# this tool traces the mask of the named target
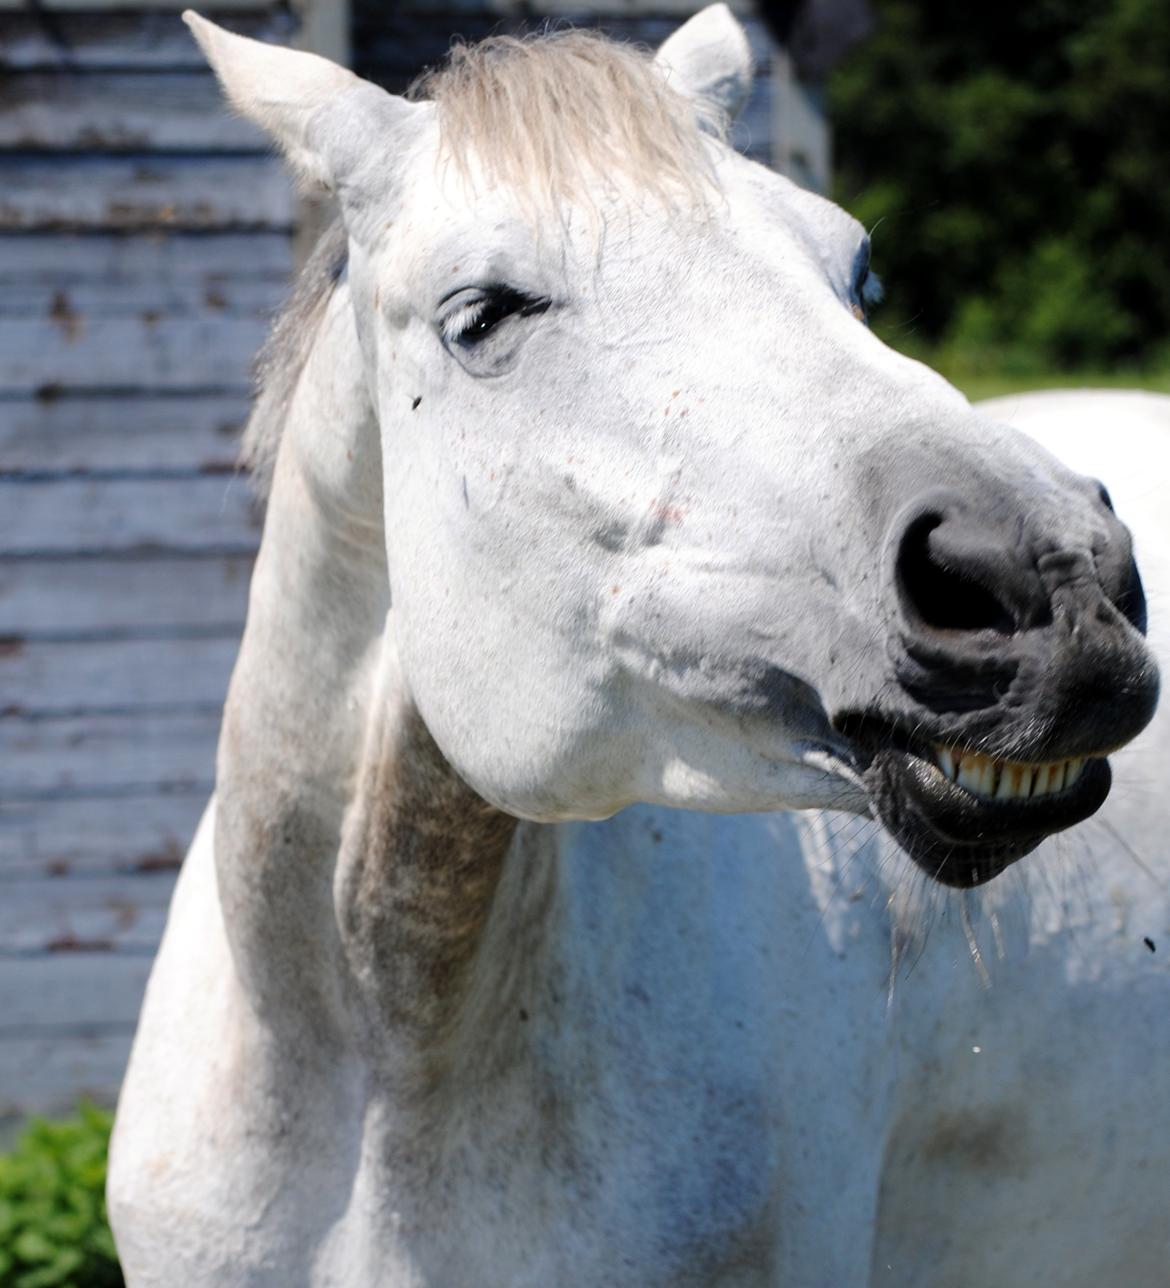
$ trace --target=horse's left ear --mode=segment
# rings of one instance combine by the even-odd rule
[[[385,146],[392,147],[403,127],[427,109],[392,95],[323,57],[258,41],[231,33],[187,9],[182,16],[200,46],[235,110],[267,132],[276,141],[298,175],[338,192],[373,155],[383,160]]]
[[[655,61],[667,76],[671,86],[685,96],[730,119],[738,113],[750,91],[753,78],[752,56],[745,31],[724,2],[708,6],[690,19],[664,42],[658,50]]]

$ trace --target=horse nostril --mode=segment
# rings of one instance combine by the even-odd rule
[[[1147,631],[1148,626],[1146,600],[1140,575],[1135,561],[1131,558],[1126,569],[1124,584],[1119,591],[1110,596],[1114,605],[1135,628],[1144,635]]]
[[[944,553],[938,542],[932,543],[931,537],[946,521],[937,513],[922,516],[908,528],[898,553],[896,568],[898,585],[904,608],[924,625],[937,630],[970,632],[988,630],[1007,635],[1017,630],[1016,615],[961,562]]]

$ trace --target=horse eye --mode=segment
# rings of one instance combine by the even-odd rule
[[[884,298],[884,287],[878,275],[867,269],[865,276],[859,285],[858,296],[867,312],[881,304]]]
[[[549,305],[549,300],[532,298],[510,288],[501,288],[485,294],[461,307],[442,325],[446,341],[472,348],[488,337],[501,323],[514,316],[527,316],[544,311]]]
[[[868,322],[868,316],[873,307],[881,302],[884,292],[880,280],[870,267],[870,245],[868,239],[857,249],[854,259],[850,292],[850,305],[855,317],[864,322]]]
[[[522,302],[520,297],[512,293],[485,300],[477,305],[459,337],[465,343],[474,343],[483,338],[508,317],[519,311]]]

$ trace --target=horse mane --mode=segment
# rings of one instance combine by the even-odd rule
[[[277,454],[293,396],[334,291],[348,263],[348,238],[339,215],[331,222],[314,247],[255,361],[256,394],[252,410],[243,432],[239,463],[250,472],[255,491],[264,498],[270,489]]]
[[[588,30],[563,29],[525,37],[495,36],[473,45],[455,44],[444,65],[421,76],[408,91],[408,98],[432,100],[438,107],[441,149],[472,187],[478,179],[515,189],[532,211],[551,212],[572,199],[591,207],[589,180],[603,179],[607,186],[644,192],[673,207],[679,202],[701,209],[713,180],[703,133],[723,137],[727,121],[700,114],[704,110],[671,88],[647,51]],[[339,217],[319,239],[257,359],[257,396],[243,436],[240,458],[261,497],[267,494],[290,403],[333,292],[347,265],[347,239]]]
[[[524,37],[494,36],[473,45],[455,44],[445,65],[417,79],[407,96],[432,100],[438,107],[442,148],[473,186],[477,177],[518,191],[544,213],[569,200],[589,202],[589,179],[602,178],[611,188],[621,183],[672,204],[681,196],[689,205],[702,206],[711,177],[710,161],[702,137],[704,132],[722,137],[728,124],[672,89],[647,50],[588,30],[562,29]]]

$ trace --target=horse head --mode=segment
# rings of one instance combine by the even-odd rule
[[[1110,787],[1107,754],[1146,725],[1157,701],[1157,671],[1143,640],[1144,601],[1128,535],[1100,484],[1073,474],[1028,438],[978,413],[936,373],[888,349],[864,324],[869,245],[865,231],[839,208],[731,150],[721,128],[751,79],[747,40],[723,5],[690,21],[652,58],[576,32],[529,42],[499,39],[457,54],[416,99],[395,97],[320,58],[235,37],[191,14],[187,17],[235,107],[270,132],[302,176],[335,194],[345,226],[347,275],[372,432],[365,468],[383,520],[394,635],[410,697],[448,762],[484,800],[513,815],[541,820],[606,817],[635,800],[722,811],[833,806],[876,815],[912,858],[946,884],[975,885],[1100,806]]]

